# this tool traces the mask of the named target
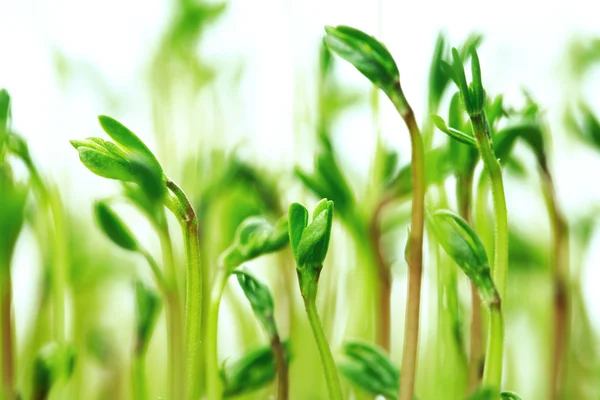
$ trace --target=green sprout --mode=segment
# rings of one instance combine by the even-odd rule
[[[336,366],[316,307],[316,302],[318,283],[328,249],[330,240],[333,221],[333,202],[323,198],[314,209],[312,220],[309,224],[308,210],[302,205],[298,203],[291,203],[289,210],[289,237],[293,255],[296,262],[296,267],[300,289],[309,321],[315,338],[323,366],[330,398],[336,400],[342,399],[342,394]]]
[[[359,30],[344,26],[326,27],[327,36],[325,40],[330,49],[339,56],[349,62],[387,95],[406,124],[410,135],[412,152],[411,156],[412,206],[410,244],[406,260],[409,266],[408,297],[406,308],[406,319],[401,381],[400,386],[400,400],[412,400],[414,396],[414,389],[417,366],[418,340],[422,270],[422,254],[424,227],[424,202],[426,187],[424,149],[423,140],[412,109],[405,96],[399,80],[399,71],[393,58],[387,49],[381,42]]]

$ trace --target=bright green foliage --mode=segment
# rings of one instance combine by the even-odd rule
[[[501,393],[501,399],[504,400],[521,400],[521,397],[517,394],[513,392],[507,391]]]
[[[485,388],[481,388],[472,395],[470,396],[468,400],[494,400],[493,390],[483,387]],[[520,396],[513,392],[507,391],[503,391],[500,395],[501,400],[521,400]]]
[[[448,127],[445,122],[440,116],[436,115],[432,115],[432,119],[437,128],[451,137],[462,143],[472,146],[476,147],[476,143],[475,138],[470,135],[459,130],[452,128]]]
[[[54,384],[60,380],[68,380],[72,375],[75,364],[75,353],[74,349],[71,345],[54,343],[51,343],[44,346],[39,352],[34,362],[33,371],[33,399],[47,399]]]
[[[440,244],[456,263],[476,286],[483,301],[488,305],[499,302],[499,296],[493,281],[489,264],[485,248],[477,235],[467,222],[458,215],[448,210],[437,210],[430,218],[433,230]]]
[[[465,109],[471,117],[479,115],[482,113],[486,98],[485,90],[483,89],[480,66],[478,55],[475,49],[472,50],[471,55],[472,83],[468,86],[462,60],[457,49],[453,47],[452,52],[452,64],[443,63],[445,72],[448,74],[459,88]]]
[[[331,50],[339,56],[353,65],[366,77],[377,86],[387,93],[391,92],[399,80],[399,72],[396,64],[393,58],[385,46],[373,37],[357,29],[346,26],[331,27],[329,26],[325,28],[327,34],[325,38],[325,42]]]
[[[139,244],[131,232],[124,223],[108,205],[106,202],[99,201],[95,203],[94,211],[96,219],[100,227],[105,234],[113,243],[126,250],[135,251],[139,250]]]
[[[330,238],[333,220],[333,202],[323,198],[314,209],[312,222],[308,224],[308,211],[304,206],[298,203],[294,203],[290,206],[289,213],[289,236],[293,254],[297,264],[298,275],[300,280],[301,290],[303,296],[316,296],[316,287],[329,245]]]
[[[136,306],[136,332],[135,349],[137,354],[144,354],[148,347],[161,307],[161,301],[159,295],[152,290],[146,287],[141,282],[137,281],[135,286]]]
[[[288,236],[287,232],[288,226],[286,218],[279,220],[276,225],[271,224],[268,220],[263,217],[253,216],[244,220],[240,225],[236,231],[234,242],[222,255],[222,263],[227,269],[232,270],[245,262],[263,255],[277,251],[283,248],[288,242]]]
[[[72,146],[78,151],[80,160],[90,171],[97,175],[105,178],[118,180],[128,182],[135,182],[136,180],[131,163],[124,157],[122,153],[111,146],[105,145],[107,143],[98,138],[89,138],[83,141],[77,140],[71,140]]]
[[[0,226],[1,230],[0,239],[0,266],[8,266],[25,219],[25,208],[27,200],[28,186],[14,182],[12,178],[10,168],[0,164],[0,192],[1,196],[0,207]],[[0,276],[6,271],[0,271]]]
[[[268,334],[269,338],[273,338],[277,333],[277,329],[274,317],[274,303],[273,298],[269,289],[266,285],[262,283],[252,275],[244,271],[237,270],[232,273],[236,274],[238,282],[248,300],[255,315]]]
[[[348,342],[344,344],[343,353],[347,360],[342,362],[338,363],[338,368],[342,375],[356,386],[370,395],[375,396],[382,395],[389,399],[396,399],[399,382],[399,372],[382,350],[372,345],[361,342]]]
[[[225,364],[220,371],[224,386],[224,391],[223,396],[227,398],[251,393],[267,385],[272,382],[276,375],[276,368],[273,353],[270,346],[266,345],[256,349],[251,350],[239,359],[229,365]],[[288,342],[283,343],[286,354],[286,360],[289,365],[290,359],[290,348]]]

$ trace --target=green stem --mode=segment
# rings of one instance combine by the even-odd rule
[[[223,292],[227,281],[228,273],[225,268],[219,266],[216,271],[212,287],[208,312],[205,342],[206,360],[206,388],[208,400],[218,400],[222,398],[223,394],[222,382],[219,373],[218,348],[218,320],[220,304]]]
[[[132,369],[133,396],[134,400],[146,400],[149,398],[148,393],[146,382],[146,376],[145,367],[146,355],[144,351],[140,354],[136,354],[133,360]]]
[[[410,241],[407,249],[406,260],[409,267],[408,288],[404,342],[399,393],[399,400],[413,400],[417,367],[420,303],[422,272],[424,220],[425,175],[424,152],[423,141],[412,109],[404,96],[399,82],[397,82],[395,88],[389,95],[396,108],[403,119],[409,131],[411,142],[411,177],[413,186]]]
[[[185,313],[185,339],[187,375],[188,379],[187,386],[187,398],[191,400],[197,400],[201,394],[200,379],[197,378],[201,372],[201,365],[202,361],[200,349],[201,340],[202,293],[203,271],[200,264],[200,255],[197,216],[191,204],[182,190],[172,180],[167,180],[167,186],[175,196],[177,200],[177,205],[167,201],[167,206],[179,220],[183,233],[186,258],[186,290]]]
[[[330,400],[340,400],[343,398],[336,366],[318,314],[315,299],[305,299],[305,307],[307,314],[320,355],[325,374]]]
[[[489,177],[492,191],[493,208],[495,223],[495,244],[493,272],[494,276],[494,281],[498,290],[501,299],[505,299],[506,287],[506,280],[508,269],[508,220],[501,165],[495,155],[491,139],[491,135],[487,121],[484,113],[470,117],[479,152]]]
[[[10,263],[6,261],[6,265],[0,265],[0,271],[5,271],[0,278],[0,312],[1,332],[2,344],[1,342],[2,368],[2,398],[9,399],[14,399],[14,374],[15,370],[14,347],[14,328],[12,314],[12,289],[10,267]]]
[[[495,223],[495,236],[493,273],[494,281],[499,293],[500,298],[497,305],[493,303],[490,313],[490,325],[484,372],[484,383],[498,393],[494,396],[498,399],[502,381],[503,345],[504,330],[500,304],[505,297],[506,289],[506,280],[508,269],[508,220],[501,166],[494,153],[489,126],[484,114],[471,116],[471,121],[479,152],[483,161],[485,169],[489,175],[492,191],[493,207]]]
[[[496,303],[493,303],[490,308],[490,332],[489,332],[483,380],[483,386],[491,388],[494,392],[493,399],[498,399],[500,395],[500,391],[502,378],[503,354],[504,326],[500,300]]]

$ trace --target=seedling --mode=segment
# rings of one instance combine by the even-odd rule
[[[247,298],[255,315],[268,335],[277,368],[278,381],[277,400],[284,400],[288,398],[288,371],[284,347],[281,341],[274,318],[274,301],[268,287],[247,272],[238,270],[233,272],[237,277],[238,282]]]
[[[316,308],[316,300],[319,278],[329,245],[333,220],[333,202],[323,198],[315,207],[312,220],[309,225],[309,217],[307,209],[299,203],[292,203],[289,209],[289,233],[290,243],[296,264],[299,285],[307,314],[317,345],[323,366],[330,398],[336,400],[343,399],[336,366]]]
[[[410,134],[412,152],[411,157],[412,201],[411,234],[409,238],[410,248],[406,254],[409,267],[408,294],[402,367],[402,375],[400,385],[400,400],[412,400],[414,395],[414,385],[416,373],[422,270],[422,253],[424,225],[425,171],[423,142],[420,131],[413,112],[401,88],[398,68],[393,58],[385,46],[374,38],[354,28],[343,26],[325,28],[327,33],[325,41],[332,51],[353,65],[367,78],[387,95],[405,122]]]
[[[287,219],[281,219],[275,226],[266,219],[261,217],[250,217],[241,223],[236,232],[234,242],[220,257],[218,268],[213,280],[208,313],[206,340],[207,357],[206,382],[208,399],[215,400],[220,398],[222,394],[221,381],[218,376],[218,343],[217,338],[219,309],[222,296],[228,277],[240,266],[245,262],[266,254],[278,251],[288,244],[287,228]]]

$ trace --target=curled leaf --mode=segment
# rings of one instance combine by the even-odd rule
[[[96,218],[97,221],[102,230],[110,240],[121,248],[132,251],[137,251],[139,247],[138,243],[131,232],[124,223],[105,202],[100,201],[95,203],[94,209]]]
[[[277,334],[277,330],[274,318],[274,303],[273,298],[269,289],[266,285],[262,283],[252,275],[244,271],[237,270],[232,273],[236,274],[238,282],[250,304],[255,315],[263,327],[267,332],[270,338]]]
[[[437,128],[459,142],[472,146],[476,147],[476,143],[475,138],[465,133],[453,128],[448,127],[445,122],[440,116],[436,115],[432,115],[431,117],[433,121]]]
[[[327,34],[325,38],[325,42],[330,49],[339,56],[350,63],[362,73],[366,77],[377,86],[386,92],[390,91],[393,86],[399,81],[399,72],[396,64],[393,58],[385,46],[375,38],[357,29],[346,26],[339,26],[335,27],[327,26],[325,29]]]
[[[271,347],[268,345],[250,351],[236,361],[228,365],[224,365],[221,371],[221,375],[224,385],[223,397],[227,398],[251,393],[267,385],[274,380],[276,373],[276,365]],[[283,343],[286,355],[286,360],[289,365],[290,359],[290,347],[287,341]]]
[[[342,375],[360,389],[373,396],[377,396],[382,395],[389,399],[396,399],[399,382],[399,371],[382,351],[374,346],[363,342],[348,342],[344,344],[343,351],[346,361],[338,363],[338,367]]]
[[[68,379],[72,375],[75,363],[75,351],[72,345],[64,344],[59,344],[54,342],[44,346],[39,352],[34,360],[33,373],[33,399],[47,399],[54,384],[61,379]]]
[[[140,282],[136,282],[135,290],[136,298],[136,351],[139,355],[145,353],[151,338],[161,306],[161,301],[159,295],[152,290],[146,287]]]
[[[475,285],[484,303],[488,305],[494,304],[499,302],[499,296],[492,278],[488,260],[485,248],[477,235],[467,222],[454,212],[447,210],[438,210],[430,217],[434,233],[439,242],[444,249]]]

